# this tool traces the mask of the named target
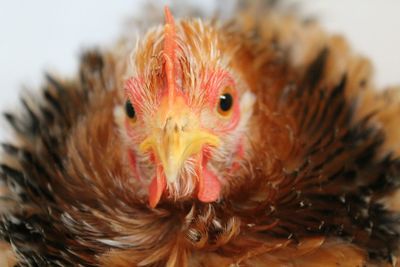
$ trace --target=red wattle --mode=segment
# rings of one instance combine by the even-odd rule
[[[205,167],[204,166],[201,176],[199,180],[199,186],[198,199],[203,202],[213,202],[217,200],[219,198],[221,189],[221,185],[216,175],[210,171]]]
[[[152,180],[149,187],[149,204],[151,208],[155,208],[159,201],[160,201],[162,194],[164,191],[166,187],[166,180],[164,175],[156,175]]]

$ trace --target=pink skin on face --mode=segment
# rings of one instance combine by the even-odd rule
[[[230,92],[234,100],[231,113],[225,117],[221,115],[217,111],[222,90],[227,87],[234,88],[234,82],[229,73],[221,70],[217,71],[208,72],[207,81],[203,81],[201,88],[205,91],[202,107],[194,107],[190,109],[199,117],[202,108],[208,107],[217,118],[217,123],[211,132],[223,139],[225,135],[237,127],[240,117],[240,112],[237,93],[233,88]],[[126,98],[130,100],[134,107],[137,116],[135,124],[132,124],[127,117],[125,125],[129,137],[135,144],[139,144],[143,141],[145,137],[141,137],[136,134],[134,128],[138,123],[140,127],[145,127],[145,122],[140,118],[144,112],[151,112],[151,114],[157,114],[159,108],[163,98],[168,97],[166,89],[158,90],[165,93],[158,93],[151,102],[156,103],[152,109],[154,110],[144,110],[144,101],[148,101],[144,92],[147,88],[141,78],[132,78],[126,81]],[[206,145],[198,155],[198,162],[196,171],[198,174],[198,187],[197,196],[200,201],[205,202],[211,202],[215,201],[220,197],[221,187],[220,181],[215,173],[208,169],[207,165],[212,157],[210,148]],[[167,183],[163,169],[159,161],[154,154],[150,152],[151,161],[157,166],[156,171],[149,187],[149,201],[151,207],[155,207],[162,195],[166,190]],[[137,163],[134,149],[128,149],[128,157],[133,176],[140,180],[142,178]],[[243,156],[243,150],[242,141],[240,141],[235,152],[235,159],[240,160]],[[174,95],[181,97],[185,100],[186,105],[190,106],[188,96],[183,94],[181,90]],[[235,160],[230,169],[232,170],[238,168],[238,164]]]

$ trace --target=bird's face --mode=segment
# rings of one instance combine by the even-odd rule
[[[195,197],[204,202],[212,202],[219,198],[224,184],[229,183],[228,178],[234,172],[244,155],[244,131],[249,117],[251,98],[250,94],[243,93],[243,85],[239,85],[232,72],[210,53],[219,54],[212,45],[214,40],[208,40],[210,47],[194,47],[203,45],[207,46],[207,40],[196,41],[193,39],[202,37],[195,34],[196,30],[203,30],[199,24],[180,24],[181,36],[171,16],[166,9],[166,24],[163,29],[149,34],[146,40],[136,51],[134,59],[135,74],[125,82],[125,127],[129,146],[128,157],[133,175],[148,186],[150,207],[155,207],[163,195],[176,200]],[[158,34],[162,38],[162,42],[155,39]],[[205,34],[204,38],[211,37]]]

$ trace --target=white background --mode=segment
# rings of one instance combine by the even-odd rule
[[[102,0],[72,0],[66,1],[44,0],[18,0],[8,1],[0,0],[0,111],[14,106],[21,88],[33,89],[38,88],[43,80],[43,73],[47,70],[62,74],[73,75],[76,70],[79,55],[83,48],[106,44],[112,44],[122,30],[122,26],[129,16],[138,11],[137,1],[117,0],[110,1]],[[306,13],[316,15],[329,31],[343,33],[350,41],[356,50],[372,58],[375,66],[377,83],[381,86],[400,84],[400,0],[322,0],[314,1],[301,1]],[[204,0],[200,3],[209,3],[210,1]],[[160,6],[165,2],[160,1]]]

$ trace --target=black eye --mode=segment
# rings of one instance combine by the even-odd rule
[[[128,117],[132,119],[135,118],[135,110],[131,102],[129,101],[131,100],[127,100],[125,104],[125,111]]]
[[[231,94],[229,93],[225,93],[221,95],[220,94],[219,105],[219,109],[218,107],[219,112],[223,115],[226,115],[231,109],[233,105],[233,98]]]

